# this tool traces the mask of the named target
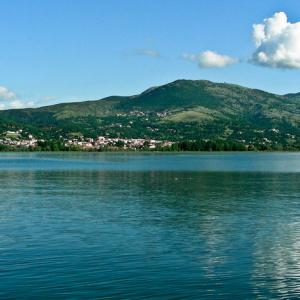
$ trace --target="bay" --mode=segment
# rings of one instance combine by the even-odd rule
[[[160,299],[248,299],[299,298],[300,292],[300,153],[180,153],[176,154],[144,153],[1,153],[0,161],[0,298],[5,299]]]

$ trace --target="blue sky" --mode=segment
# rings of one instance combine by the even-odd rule
[[[138,93],[151,86],[163,84],[180,78],[191,79],[206,79],[215,81],[235,83],[278,93],[300,92],[300,70],[297,65],[299,58],[278,61],[269,53],[265,64],[260,61],[257,50],[256,63],[249,62],[257,49],[252,36],[253,24],[262,23],[265,18],[270,18],[277,12],[284,12],[292,24],[300,21],[300,0],[277,0],[252,1],[230,0],[194,0],[75,0],[2,0],[0,14],[1,45],[0,50],[0,104],[15,100],[25,106],[39,106],[53,103],[78,100],[97,99],[111,95],[130,95]],[[230,63],[213,67],[202,62],[207,58],[203,52],[208,50],[217,53],[222,61],[224,54],[234,60]],[[274,49],[274,39],[262,45],[263,49]],[[294,48],[299,44],[299,39],[292,43]],[[11,96],[4,99],[9,91]]]

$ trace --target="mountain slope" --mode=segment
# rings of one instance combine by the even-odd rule
[[[188,139],[221,139],[234,140],[251,143],[299,144],[300,112],[300,94],[289,94],[282,96],[231,84],[210,82],[205,80],[178,80],[165,85],[151,88],[138,95],[127,97],[113,96],[99,100],[73,103],[66,103],[33,109],[9,110],[0,112],[0,126],[2,130],[14,128],[23,128],[39,136],[49,137],[68,136],[75,133],[93,137],[99,135],[103,135],[127,137],[142,137],[179,140]]]

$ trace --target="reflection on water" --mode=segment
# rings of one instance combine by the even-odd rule
[[[140,299],[150,297],[157,299],[204,298],[212,299],[287,298],[298,298],[300,294],[300,201],[300,174],[294,169],[286,169],[284,174],[273,170],[271,165],[268,172],[253,171],[253,156],[226,157],[236,167],[239,163],[236,159],[243,161],[244,166],[248,164],[251,172],[225,171],[221,165],[221,172],[213,171],[208,172],[157,168],[137,171],[133,162],[133,171],[125,158],[116,157],[104,158],[109,167],[99,170],[81,165],[87,162],[83,157],[67,157],[72,161],[73,169],[62,159],[58,170],[53,169],[53,156],[45,157],[44,162],[26,170],[25,166],[34,164],[18,157],[7,157],[15,161],[13,167],[1,168],[0,178],[0,298],[85,298]],[[176,159],[183,166],[190,164],[190,157],[154,156],[158,166]],[[114,166],[114,160],[121,164],[127,164],[127,170]],[[96,156],[95,162],[102,163],[103,159]],[[292,165],[288,155],[285,164]],[[88,164],[95,159],[89,156]],[[269,164],[273,161],[269,158],[265,161]],[[140,159],[133,156],[131,161]]]
[[[193,153],[180,153],[176,154],[168,153],[82,153],[66,153],[2,153],[0,156],[0,170],[82,170],[102,170],[137,171],[203,171],[244,172],[300,172],[300,153],[255,153],[251,152],[247,153],[205,153],[205,152],[197,154]]]

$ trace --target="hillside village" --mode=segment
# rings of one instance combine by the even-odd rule
[[[81,102],[65,103],[30,109],[4,110],[0,111],[0,147],[5,151],[8,147],[50,151],[58,150],[85,150],[90,151],[117,150],[165,150],[170,149],[175,151],[184,149],[196,151],[200,149],[216,151],[225,149],[262,150],[293,150],[300,149],[300,128],[299,124],[300,98],[299,94],[278,95],[230,84],[218,83],[202,80],[178,80],[168,84],[147,90],[137,95],[124,97],[120,96],[113,96],[98,100]]]
[[[238,151],[269,150],[293,150],[283,148],[272,139],[272,135],[277,135],[281,134],[277,128],[272,128],[267,131],[263,130],[257,130],[254,132],[260,136],[258,140],[257,135],[254,140],[250,142],[242,139],[234,141],[226,141],[221,139],[212,141],[208,139],[179,141],[161,140],[150,138],[135,138],[111,137],[107,134],[106,136],[97,136],[96,138],[86,137],[83,135],[78,135],[71,137],[60,136],[59,139],[54,139],[38,138],[28,131],[21,129],[15,131],[9,130],[0,134],[0,150],[3,151],[56,151],[109,151],[122,150],[126,151],[147,150],[153,151],[157,150],[164,151],[187,151]],[[292,134],[286,134],[286,139],[295,140],[296,136]]]
[[[61,137],[64,146],[71,149],[94,150],[113,148],[130,149],[134,150],[146,148],[152,150],[157,148],[170,147],[175,143],[171,141],[164,141],[152,139],[148,139],[120,138],[112,138],[108,137],[100,136],[96,138],[91,138],[82,136],[78,138],[65,138]],[[9,147],[34,149],[41,143],[47,142],[43,139],[39,139],[35,138],[32,134],[25,132],[21,129],[16,131],[7,131],[3,133],[0,139],[0,145],[7,146]]]

